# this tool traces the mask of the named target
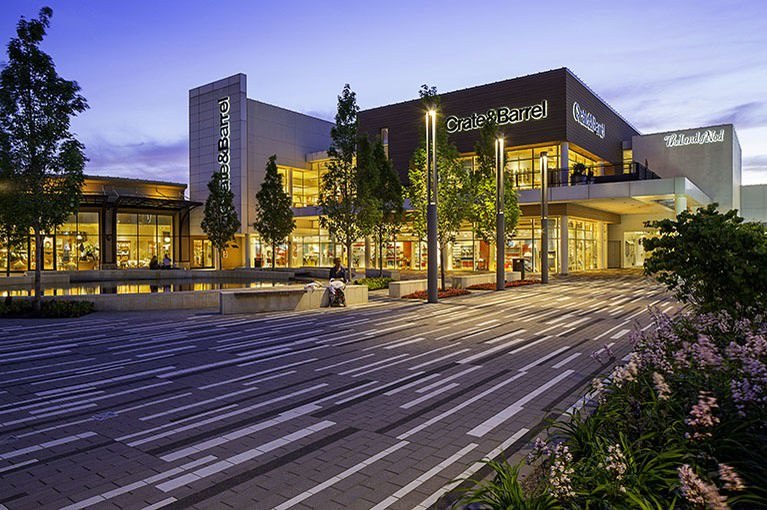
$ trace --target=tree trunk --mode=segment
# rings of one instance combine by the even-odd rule
[[[7,249],[6,268],[6,277],[10,277],[11,261],[11,237],[9,234],[7,237],[7,241],[6,245]]]
[[[445,274],[446,252],[446,245],[440,245],[440,262],[441,284],[441,290],[446,290],[446,278]]]
[[[379,250],[379,277],[383,277],[383,246],[384,248],[383,235],[379,236],[379,242],[378,246]]]
[[[42,285],[41,278],[41,273],[43,262],[43,245],[41,231],[35,227],[35,258],[36,262],[35,266],[34,289],[33,308],[35,312],[40,312],[41,310]]]
[[[275,269],[276,265],[276,243],[273,242],[272,245],[272,269]]]
[[[218,251],[218,269],[221,270],[223,269],[223,249],[219,248]]]
[[[346,243],[348,263],[347,267],[348,271],[347,280],[351,281],[353,272],[352,265],[353,260],[352,257],[352,242],[351,238],[348,238]]]

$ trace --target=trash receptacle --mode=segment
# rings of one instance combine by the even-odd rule
[[[525,260],[522,258],[514,258],[512,261],[512,267],[513,271],[517,271],[520,272],[521,278],[523,281],[525,278]]]

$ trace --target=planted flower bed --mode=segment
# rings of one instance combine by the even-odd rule
[[[535,284],[539,284],[540,280],[528,279],[530,280],[525,280],[509,281],[505,282],[505,287],[510,288],[523,286]],[[472,285],[467,287],[468,290],[495,290],[496,288],[495,283],[486,283],[482,284],[478,284]]]
[[[471,294],[468,290],[464,289],[459,289],[449,288],[451,289],[442,290],[438,291],[438,299],[446,298]],[[401,297],[404,299],[427,299],[428,296],[427,291],[418,291]]]

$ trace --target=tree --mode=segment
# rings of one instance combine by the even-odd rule
[[[204,217],[201,223],[201,228],[207,236],[218,253],[219,269],[222,269],[222,258],[223,252],[234,239],[241,225],[233,202],[234,196],[229,184],[227,175],[223,172],[219,171],[213,173],[208,184],[209,193],[204,206]]]
[[[699,208],[695,214],[684,211],[675,219],[665,219],[644,224],[658,230],[658,236],[646,238],[642,241],[643,247],[651,253],[645,260],[644,269],[645,273],[653,276],[675,294],[678,299],[691,304],[703,312],[725,310],[735,315],[763,312],[767,303],[767,234],[764,227],[757,223],[747,223],[733,210],[723,213],[716,210],[717,204],[712,204],[704,208]]]
[[[378,251],[379,277],[383,274],[383,248],[386,241],[396,235],[403,221],[403,212],[404,204],[402,188],[398,175],[387,156],[381,140],[377,140],[371,150],[368,139],[364,137],[360,139],[358,155],[359,181],[358,186],[363,205],[363,224],[367,227],[366,232],[372,234]]]
[[[460,154],[455,145],[449,142],[445,123],[438,120],[436,136],[436,160],[438,171],[438,194],[437,198],[438,218],[438,241],[440,249],[441,282],[443,290],[445,286],[446,251],[448,243],[454,242],[463,220],[469,217],[468,211],[470,204],[470,190],[469,174],[460,161]],[[413,212],[420,227],[422,216],[425,227],[425,222],[427,199],[426,181],[427,183],[425,140],[412,156],[409,172],[410,183],[408,193],[413,208],[418,210]],[[435,87],[423,85],[419,93],[425,108],[439,111],[440,100]]]
[[[6,248],[6,266],[5,268],[6,276],[10,276],[12,251],[14,247],[19,247],[28,238],[28,230],[25,229],[20,220],[24,212],[21,201],[19,199],[19,191],[8,171],[5,165],[0,164],[0,243]]]
[[[41,271],[43,264],[43,238],[45,234],[51,234],[78,208],[84,176],[83,171],[86,160],[83,146],[69,130],[72,117],[88,108],[84,97],[79,94],[80,88],[76,82],[63,79],[57,73],[52,58],[39,48],[49,26],[53,11],[45,6],[40,11],[38,19],[27,20],[23,18],[17,23],[17,36],[10,41],[7,48],[9,62],[0,72],[0,137],[3,169],[13,184],[20,203],[16,212],[18,216],[18,227],[24,230],[32,229],[35,241],[35,310],[41,310]]]
[[[478,236],[488,243],[494,243],[496,239],[496,198],[497,194],[496,175],[495,144],[500,135],[497,124],[491,121],[480,128],[479,138],[475,146],[475,151],[477,158],[477,163],[470,177],[471,222]],[[504,201],[505,241],[511,240],[520,215],[516,191],[513,187],[513,178],[509,172],[504,172]]]
[[[265,177],[260,190],[256,195],[256,219],[254,227],[264,241],[272,246],[272,268],[274,268],[276,259],[276,245],[283,242],[292,232],[295,227],[291,205],[291,199],[288,193],[284,190],[282,177],[278,172],[276,161],[277,155],[272,155],[267,162]]]
[[[358,140],[358,129],[356,95],[347,83],[338,99],[337,113],[335,117],[335,124],[331,129],[331,145],[327,152],[330,159],[326,171],[321,178],[319,204],[321,209],[320,222],[322,227],[327,229],[345,245],[348,259],[347,266],[351,276],[353,263],[352,254],[352,243],[364,234],[364,229],[358,218],[363,206],[358,190],[358,182],[357,167],[355,159]]]

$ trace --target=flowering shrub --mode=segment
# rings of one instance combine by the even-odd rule
[[[444,290],[438,290],[438,298],[444,298],[465,295],[471,294],[468,290],[462,289],[457,289],[452,288]],[[404,299],[427,299],[428,296],[427,291],[418,291],[401,297]]]
[[[767,397],[767,322],[758,317],[751,319],[735,318],[723,313],[683,314],[673,318],[655,313],[655,330],[632,333],[634,352],[625,365],[616,367],[608,377],[592,384],[593,409],[574,412],[567,421],[553,424],[549,430],[549,442],[537,438],[528,462],[542,457],[543,478],[533,493],[551,495],[562,508],[723,509],[767,509]],[[611,359],[604,348],[594,354],[596,359]]]

